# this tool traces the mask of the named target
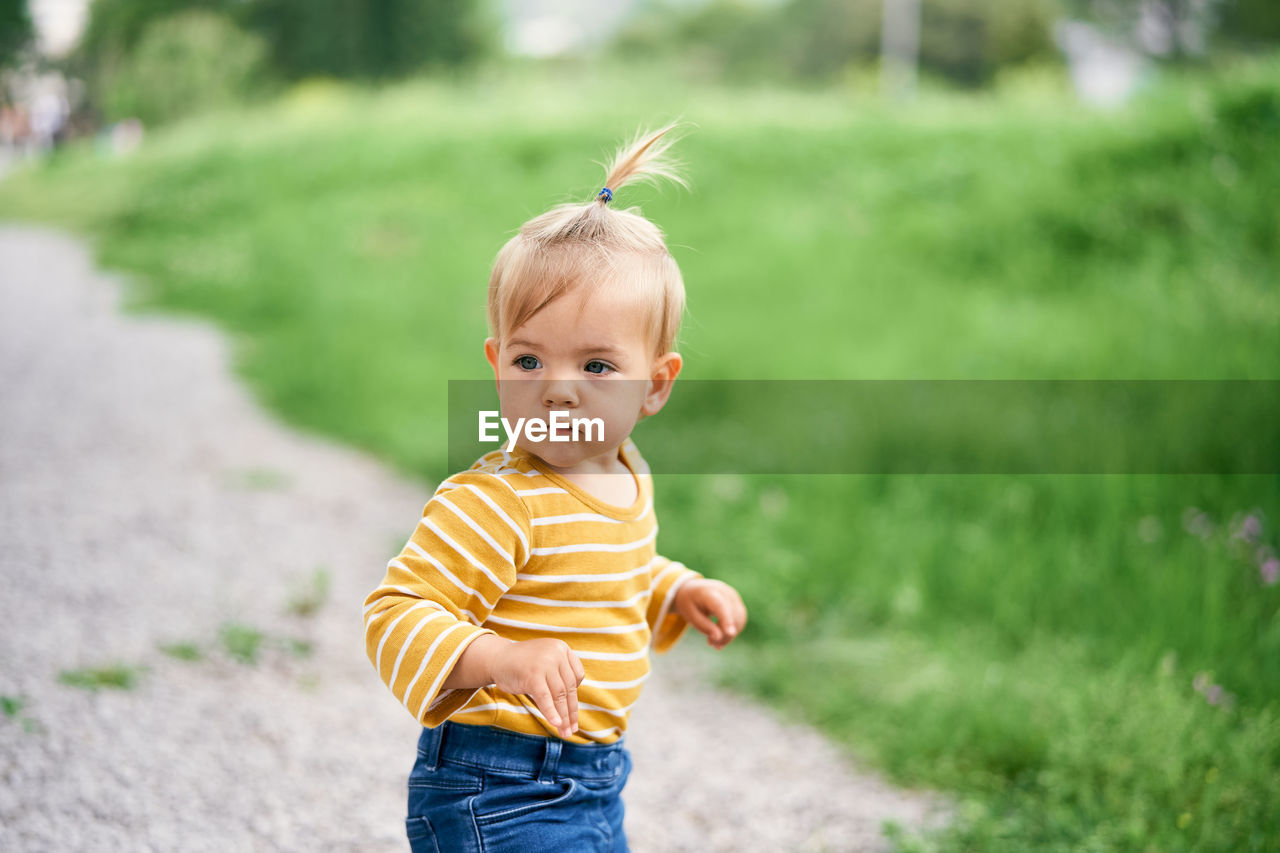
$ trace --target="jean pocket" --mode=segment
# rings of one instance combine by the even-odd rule
[[[483,778],[480,772],[467,767],[450,764],[440,764],[433,769],[420,762],[413,767],[408,780],[409,789],[424,788],[461,793],[479,793],[483,787]]]
[[[540,782],[536,780],[514,780],[494,781],[495,777],[490,776],[484,791],[470,801],[472,813],[477,825],[484,826],[528,817],[536,812],[566,803],[572,799],[578,790],[578,783],[570,777],[563,777],[551,782]]]
[[[406,833],[412,853],[441,853],[438,846],[436,833],[427,817],[423,816],[413,816],[406,819]]]

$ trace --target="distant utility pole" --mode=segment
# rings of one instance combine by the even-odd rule
[[[911,98],[916,91],[921,23],[921,0],[883,0],[883,16],[880,77],[882,93],[891,100],[905,100]]]

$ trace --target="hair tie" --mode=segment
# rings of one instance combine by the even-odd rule
[[[606,204],[613,200],[613,193],[611,189],[607,187],[604,187],[597,196],[597,199],[603,198]]]

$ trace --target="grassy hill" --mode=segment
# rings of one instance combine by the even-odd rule
[[[91,234],[103,264],[130,272],[138,305],[210,315],[235,335],[240,370],[263,400],[295,425],[350,441],[424,478],[442,475],[446,380],[483,377],[484,290],[492,255],[523,221],[557,202],[592,197],[614,144],[635,129],[681,115],[697,125],[680,147],[694,192],[642,189],[618,194],[664,227],[688,283],[690,314],[681,341],[689,377],[724,379],[1280,379],[1280,157],[1280,65],[1247,65],[1212,79],[1168,80],[1124,112],[1094,114],[1049,88],[990,96],[934,96],[894,111],[845,91],[730,90],[679,84],[650,69],[497,75],[368,91],[312,83],[265,107],[210,117],[155,133],[135,155],[112,159],[81,146],[0,182],[0,217],[47,220]],[[1265,850],[1280,834],[1280,590],[1259,568],[1280,543],[1280,483],[1275,476],[753,476],[661,477],[662,551],[740,586],[753,613],[749,631],[725,658],[725,678],[817,723],[899,780],[957,790],[966,804],[940,849]]]

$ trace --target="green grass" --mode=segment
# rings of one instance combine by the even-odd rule
[[[678,85],[647,70],[479,77],[450,85],[428,80],[370,93],[314,84],[260,110],[211,117],[153,135],[138,155],[111,162],[77,150],[0,184],[0,216],[45,219],[92,234],[104,264],[131,272],[135,304],[209,315],[235,334],[238,369],[261,398],[295,425],[346,440],[426,478],[443,474],[446,380],[483,377],[484,289],[493,253],[524,220],[558,201],[589,198],[599,186],[598,166],[622,134],[681,114],[698,126],[680,146],[695,192],[623,191],[666,230],[689,287],[690,316],[680,343],[692,378],[1280,378],[1280,157],[1280,66],[1271,61],[1212,78],[1168,80],[1126,111],[1097,115],[1048,90],[967,97],[936,95],[896,112],[847,91],[737,90]],[[749,629],[725,655],[726,679],[818,724],[898,780],[956,791],[963,803],[955,827],[926,845],[948,850],[1264,850],[1280,833],[1280,592],[1259,571],[1260,550],[1280,546],[1280,483],[1275,476],[1035,476],[661,477],[662,551],[740,587],[752,611]],[[253,659],[263,636],[252,629],[223,644]],[[1249,514],[1262,521],[1247,543],[1237,536]]]
[[[204,654],[198,643],[187,641],[178,641],[171,643],[163,644],[159,646],[161,652],[170,657],[187,662],[196,662],[203,659]]]
[[[230,622],[221,626],[219,634],[223,648],[230,657],[243,664],[256,664],[267,636],[262,631],[252,626],[234,622]]]
[[[146,671],[146,667],[118,663],[95,667],[90,667],[60,671],[58,679],[61,683],[87,690],[110,689],[131,690],[138,685],[141,675]]]

